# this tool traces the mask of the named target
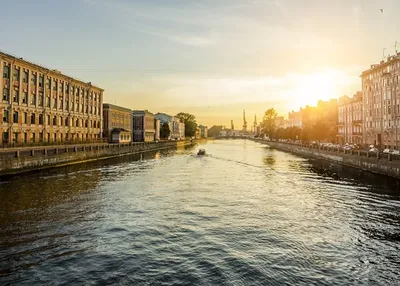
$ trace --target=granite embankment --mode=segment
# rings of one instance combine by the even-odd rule
[[[326,160],[336,163],[384,175],[400,179],[400,156],[397,156],[388,154],[370,153],[366,151],[347,151],[324,148],[322,149],[317,146],[303,145],[299,145],[272,141],[256,140],[255,141],[268,145],[273,148],[283,151],[289,152],[308,158],[314,158]]]
[[[127,155],[138,154],[146,152],[174,148],[194,144],[194,142],[186,141],[176,141],[178,142],[142,143],[132,143],[110,144],[106,143],[88,144],[83,144],[59,146],[28,147],[11,149],[0,149],[0,175],[12,174],[41,169],[52,167],[74,164]]]

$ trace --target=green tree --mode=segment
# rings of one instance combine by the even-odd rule
[[[180,112],[175,117],[179,119],[185,126],[185,137],[191,137],[195,136],[197,126],[196,119],[194,115],[188,113]]]
[[[170,135],[171,131],[170,132],[169,124],[167,123],[163,123],[160,130],[160,138],[163,139],[168,139]]]
[[[272,107],[265,112],[262,123],[261,122],[262,128],[262,134],[267,136],[271,138],[273,137],[275,129],[276,129],[275,122],[275,120],[277,116],[277,113]]]
[[[322,121],[318,121],[311,129],[310,135],[310,139],[318,141],[327,140],[330,134],[330,129],[328,125],[324,122]]]

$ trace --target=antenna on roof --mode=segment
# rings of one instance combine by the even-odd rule
[[[383,62],[385,58],[385,52],[386,48],[383,48],[382,57]]]
[[[398,44],[396,39],[394,47],[395,49],[395,53],[396,55],[398,51],[397,50],[397,44]]]

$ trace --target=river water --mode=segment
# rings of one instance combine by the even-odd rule
[[[400,196],[395,182],[384,178],[320,162],[314,162],[289,154],[267,148],[254,142],[241,140],[214,141],[192,148],[153,153],[140,158],[134,156],[60,168],[1,179],[0,188],[0,284],[31,285],[43,284],[50,285],[108,285],[112,284],[127,285],[400,285]],[[195,156],[196,148],[205,148],[209,154],[203,158]]]

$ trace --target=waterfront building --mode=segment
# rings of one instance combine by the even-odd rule
[[[342,144],[347,143],[363,144],[363,119],[363,107],[362,92],[358,92],[351,98],[345,95],[339,99],[338,110],[338,143]]]
[[[1,143],[22,143],[96,140],[102,138],[102,107],[104,90],[91,84],[66,75],[57,70],[49,69],[34,63],[12,55],[0,52],[0,72],[2,79],[0,86],[0,93],[2,97],[0,104],[0,123]]]
[[[154,119],[155,129],[155,140],[158,141],[160,140],[160,135],[161,125],[160,120]]]
[[[114,143],[125,143],[132,142],[132,132],[129,130],[128,130],[121,128],[113,128],[110,133],[110,135],[108,138],[109,142]]]
[[[302,119],[301,112],[299,111],[296,112],[294,111],[290,112],[289,111],[288,118],[288,123],[289,127],[297,127],[302,128]]]
[[[197,139],[201,138],[201,130],[197,125],[195,133],[195,138]]]
[[[400,71],[400,52],[396,55],[390,56],[384,61],[382,61],[378,64],[371,65],[370,69],[364,71],[361,75],[364,119],[363,124],[363,142],[368,145],[372,144],[381,147],[394,148],[398,149],[400,141],[399,123],[400,107],[399,77]]]
[[[208,136],[211,137],[215,137],[220,136],[220,132],[224,129],[222,125],[215,125],[211,127],[208,131]],[[231,121],[231,125],[233,128],[233,124]]]
[[[132,119],[133,125],[132,131],[133,137],[133,141],[136,142],[153,142],[155,139],[155,119],[154,114],[146,110],[136,110],[132,112],[133,120]]]
[[[179,122],[179,128],[180,140],[184,140],[185,138],[185,124],[181,122]]]
[[[200,136],[203,138],[207,138],[208,136],[208,130],[207,126],[201,125],[199,125],[200,130],[201,132]]]
[[[132,132],[132,110],[127,108],[105,103],[103,106],[103,137],[111,139],[111,134],[114,129],[120,130],[122,129],[128,132]],[[133,136],[129,136],[130,139]]]
[[[157,113],[156,115],[155,113],[155,118],[160,121],[161,125],[165,123],[169,124],[170,130],[170,137],[167,139],[173,140],[177,140],[184,139],[185,130],[184,125],[182,127],[180,120],[177,118],[173,116],[163,113]]]

